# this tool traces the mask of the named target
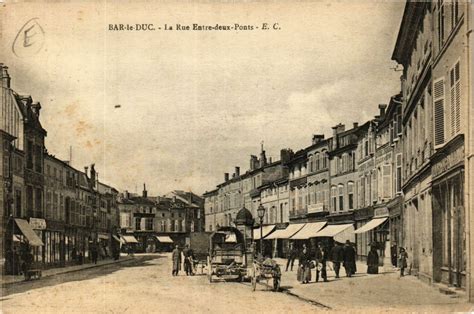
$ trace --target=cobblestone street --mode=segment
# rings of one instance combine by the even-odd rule
[[[2,309],[4,313],[60,313],[64,312],[89,313],[130,313],[149,312],[172,313],[198,312],[202,313],[239,312],[257,311],[279,313],[324,311],[329,310],[346,311],[350,308],[361,311],[397,310],[410,311],[434,311],[438,312],[455,311],[472,311],[472,305],[465,302],[464,298],[453,298],[442,294],[411,276],[400,279],[396,273],[373,275],[359,274],[352,278],[342,277],[336,280],[332,271],[328,272],[329,282],[303,285],[296,281],[296,266],[293,272],[283,272],[282,291],[277,293],[266,288],[263,284],[257,286],[257,291],[252,292],[250,283],[228,282],[209,283],[206,276],[185,277],[183,273],[177,277],[171,277],[171,261],[168,254],[136,255],[134,260],[44,278],[38,281],[9,285],[5,290],[2,299]],[[284,260],[277,260],[283,266]],[[365,268],[360,264],[360,270]]]

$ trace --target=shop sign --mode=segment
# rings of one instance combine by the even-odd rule
[[[45,219],[37,218],[30,218],[29,221],[29,223],[32,229],[39,230],[45,230],[46,228],[46,223]]]
[[[388,208],[386,207],[383,207],[379,208],[375,208],[374,211],[374,217],[385,217],[389,215]]]
[[[324,203],[315,203],[317,204],[308,205],[308,213],[314,213],[323,212],[324,210]]]
[[[432,170],[433,177],[436,177],[441,175],[449,170],[456,165],[464,160],[464,148],[463,146],[459,146],[456,150],[448,154],[443,158],[439,161],[433,165]]]

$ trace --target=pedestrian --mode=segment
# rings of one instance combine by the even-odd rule
[[[397,244],[398,243],[394,242],[393,243],[391,246],[391,262],[393,267],[397,267],[398,252],[397,248]]]
[[[343,262],[344,258],[343,246],[341,242],[336,242],[336,244],[334,248],[333,248],[331,252],[331,256],[334,267],[336,278],[339,278],[339,276],[341,264]]]
[[[400,252],[398,260],[400,269],[400,277],[403,277],[405,268],[407,268],[407,263],[408,255],[403,247],[400,247]]]
[[[71,259],[74,263],[77,262],[77,252],[76,247],[73,247],[71,251]]]
[[[293,268],[294,262],[296,258],[297,253],[293,242],[290,242],[289,247],[289,249],[287,257],[288,261],[287,259],[286,271],[288,271],[289,266],[291,266],[290,270],[293,271]]]
[[[298,277],[300,277],[300,281],[304,284],[305,284],[311,281],[311,273],[310,262],[311,264],[309,253],[307,248],[305,244],[303,244],[303,248],[300,255],[299,260],[299,272]]]
[[[186,273],[187,276],[192,275],[194,275],[192,266],[193,260],[193,253],[192,249],[190,249],[188,244],[186,244],[184,250],[183,248],[184,264],[184,269]]]
[[[32,266],[33,260],[34,259],[29,246],[30,245],[26,244],[22,252],[22,257],[21,255],[22,263],[22,269],[25,279],[26,280],[32,279],[29,272]]]
[[[352,277],[356,270],[355,265],[355,261],[356,253],[349,240],[347,240],[343,250],[344,250],[344,259],[343,263],[347,277]]]
[[[324,282],[327,282],[327,268],[326,270],[328,255],[328,250],[327,246],[321,244],[323,243],[318,243],[318,245],[316,249],[315,256],[317,265],[316,266],[316,282],[320,281],[319,280],[320,274]]]
[[[172,274],[173,276],[177,276],[181,267],[181,252],[178,245],[176,245],[175,248],[172,253],[172,257],[173,267]]]
[[[98,250],[97,245],[96,243],[92,243],[90,248],[92,263],[97,264],[98,254]]]
[[[367,258],[367,273],[370,274],[378,274],[379,258],[376,247],[374,244],[372,244],[369,252]]]

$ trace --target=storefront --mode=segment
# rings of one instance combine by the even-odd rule
[[[458,287],[466,287],[466,244],[464,194],[464,147],[462,139],[458,139],[433,156],[432,176],[433,228],[433,278],[435,282],[439,282]]]
[[[366,260],[367,258],[368,252],[372,246],[376,247],[379,258],[379,264],[380,266],[384,265],[384,259],[386,255],[390,256],[389,229],[389,222],[388,207],[379,207],[371,210],[373,214],[372,218],[361,225],[354,231],[357,237],[358,253],[362,260]]]
[[[295,224],[290,224],[285,228],[275,230],[264,239],[268,241],[273,242],[272,246],[278,249],[273,251],[274,257],[279,256],[277,257],[282,257],[286,258],[288,253],[289,247],[291,241],[290,238],[299,231],[307,224],[304,223],[293,223]]]

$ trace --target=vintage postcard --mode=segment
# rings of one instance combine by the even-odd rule
[[[468,0],[212,1],[0,1],[0,162],[0,221],[1,313],[307,313],[323,311],[346,312],[471,312],[474,308],[474,197],[473,6]]]

